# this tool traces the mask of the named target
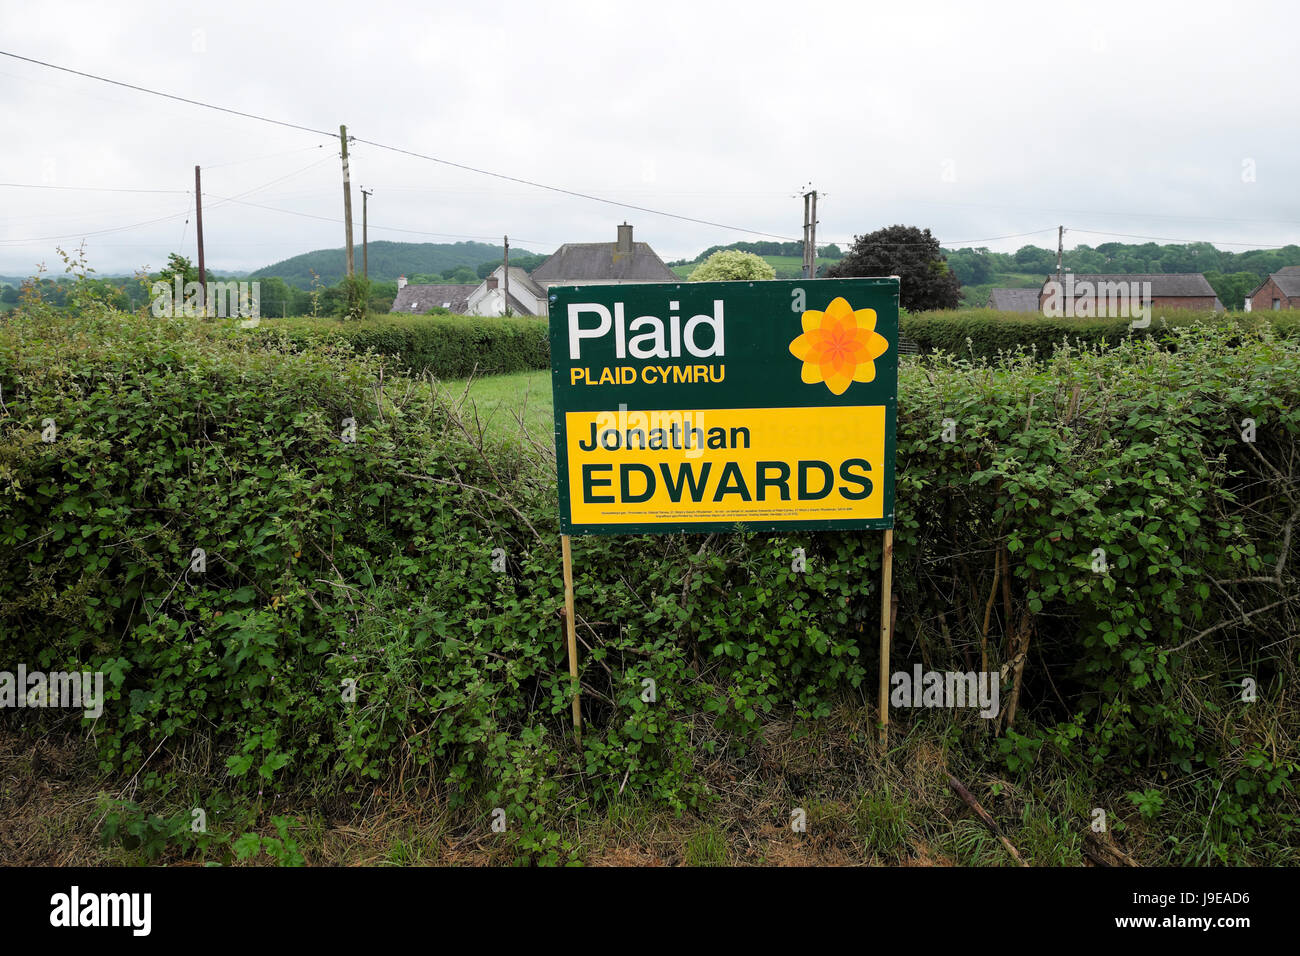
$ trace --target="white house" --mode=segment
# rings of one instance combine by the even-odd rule
[[[486,277],[468,296],[466,314],[482,316],[499,316],[505,314],[508,284],[509,308],[511,313],[517,315],[545,315],[547,311],[546,291],[539,285],[521,268],[512,265],[509,270],[509,280],[507,284],[505,266],[501,265]]]
[[[681,282],[681,278],[665,265],[648,243],[633,241],[633,227],[626,223],[617,226],[617,241],[604,243],[566,243],[530,274],[511,266],[509,277],[509,307],[514,314],[545,316],[547,312],[547,291],[551,286],[566,285],[620,284],[655,282]],[[498,267],[468,298],[469,315],[502,315],[506,306],[504,267]]]

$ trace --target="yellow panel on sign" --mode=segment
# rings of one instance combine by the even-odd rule
[[[591,412],[569,412],[565,414],[571,518],[573,524],[644,524],[650,522],[755,522],[767,520],[811,521],[879,518],[883,516],[886,410],[884,406],[817,407]]]

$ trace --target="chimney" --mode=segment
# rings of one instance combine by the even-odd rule
[[[407,279],[404,275],[400,275],[397,281],[397,286],[399,290],[403,288],[408,284]]]
[[[498,277],[495,275],[491,275],[486,278],[487,289],[494,290],[498,288]]]
[[[616,250],[619,255],[631,255],[633,251],[633,227],[625,222],[617,227],[617,245]]]

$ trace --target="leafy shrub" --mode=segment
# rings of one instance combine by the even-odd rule
[[[722,250],[714,253],[691,272],[689,281],[714,281],[769,280],[775,278],[775,269],[761,257],[752,253],[735,250]]]
[[[1150,339],[1163,344],[1171,341],[1171,331],[1196,325],[1220,326],[1226,321],[1232,321],[1244,330],[1257,330],[1267,325],[1272,325],[1281,336],[1300,340],[1300,314],[1278,313],[1236,313],[1230,316],[1187,310],[1153,308],[1150,326],[1131,329],[1131,319],[1045,317],[1037,313],[1002,312],[989,309],[953,310],[912,313],[899,316],[901,333],[916,342],[924,352],[945,351],[953,354],[991,359],[1023,348],[1045,359],[1066,340],[1074,347],[1114,346],[1132,339]]]
[[[303,350],[344,340],[357,352],[369,352],[396,357],[400,368],[418,373],[427,372],[444,379],[503,373],[550,367],[547,323],[542,319],[526,317],[470,317],[445,314],[445,310],[437,309],[425,316],[394,315],[373,317],[344,323],[335,320],[306,318],[264,320],[253,340],[274,348]]]
[[[569,682],[557,609],[561,587],[553,465],[483,441],[434,395],[348,347],[171,320],[145,322],[106,311],[72,321],[30,313],[0,326],[0,628],[6,659],[49,670],[104,670],[109,696],[94,733],[105,771],[131,770],[145,791],[166,793],[197,773],[249,791],[294,786],[334,792],[393,774],[433,774],[483,813],[505,807],[523,859],[559,861],[567,847],[546,825],[567,779],[582,775],[566,806],[604,800],[623,789],[680,809],[700,798],[699,752],[740,751],[774,718],[820,719],[845,695],[871,693],[881,536],[856,533],[582,538],[576,544],[585,731],[581,752],[568,747]],[[895,587],[900,600],[895,665],[1005,672],[999,751],[1017,773],[1052,753],[1122,779],[1158,770],[1180,779],[1219,833],[1294,835],[1297,713],[1275,703],[1295,676],[1300,536],[1300,347],[1271,333],[1194,327],[1174,330],[1167,350],[1139,338],[1102,350],[1059,349],[1045,362],[1023,354],[996,365],[944,354],[904,365],[900,381]],[[1260,703],[1242,703],[1241,678],[1256,682]],[[806,549],[807,571],[791,570],[793,548]],[[40,439],[45,418],[58,424],[55,442]],[[506,571],[493,571],[493,549],[506,552]],[[658,687],[654,703],[641,699],[647,677]],[[206,551],[206,571],[194,571],[194,548]]]

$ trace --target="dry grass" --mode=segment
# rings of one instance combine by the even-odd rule
[[[569,848],[565,858],[596,866],[947,866],[961,864],[1012,865],[1008,855],[947,787],[950,757],[944,737],[895,727],[888,758],[880,752],[873,723],[865,709],[846,704],[827,718],[810,724],[770,723],[747,753],[724,752],[697,768],[711,796],[697,811],[679,814],[629,798],[553,824]],[[284,793],[259,809],[257,832],[274,837],[273,814],[297,819],[292,835],[310,866],[493,866],[520,862],[520,851],[511,839],[486,828],[481,810],[451,810],[445,793],[433,780],[407,780],[399,791],[391,781],[332,804]],[[84,741],[73,737],[34,739],[0,727],[0,863],[11,865],[117,865],[146,862],[139,852],[101,845],[102,797],[130,796],[130,781],[102,778]],[[1006,783],[968,772],[963,779],[1031,862],[1085,862],[1070,850],[1059,860],[1056,833],[1064,807],[1050,808]],[[1088,819],[1068,811],[1065,815],[1081,841]],[[791,813],[798,808],[806,815],[806,832],[791,828]],[[1141,858],[1140,834],[1132,833],[1127,850]],[[172,852],[158,863],[196,863]]]

